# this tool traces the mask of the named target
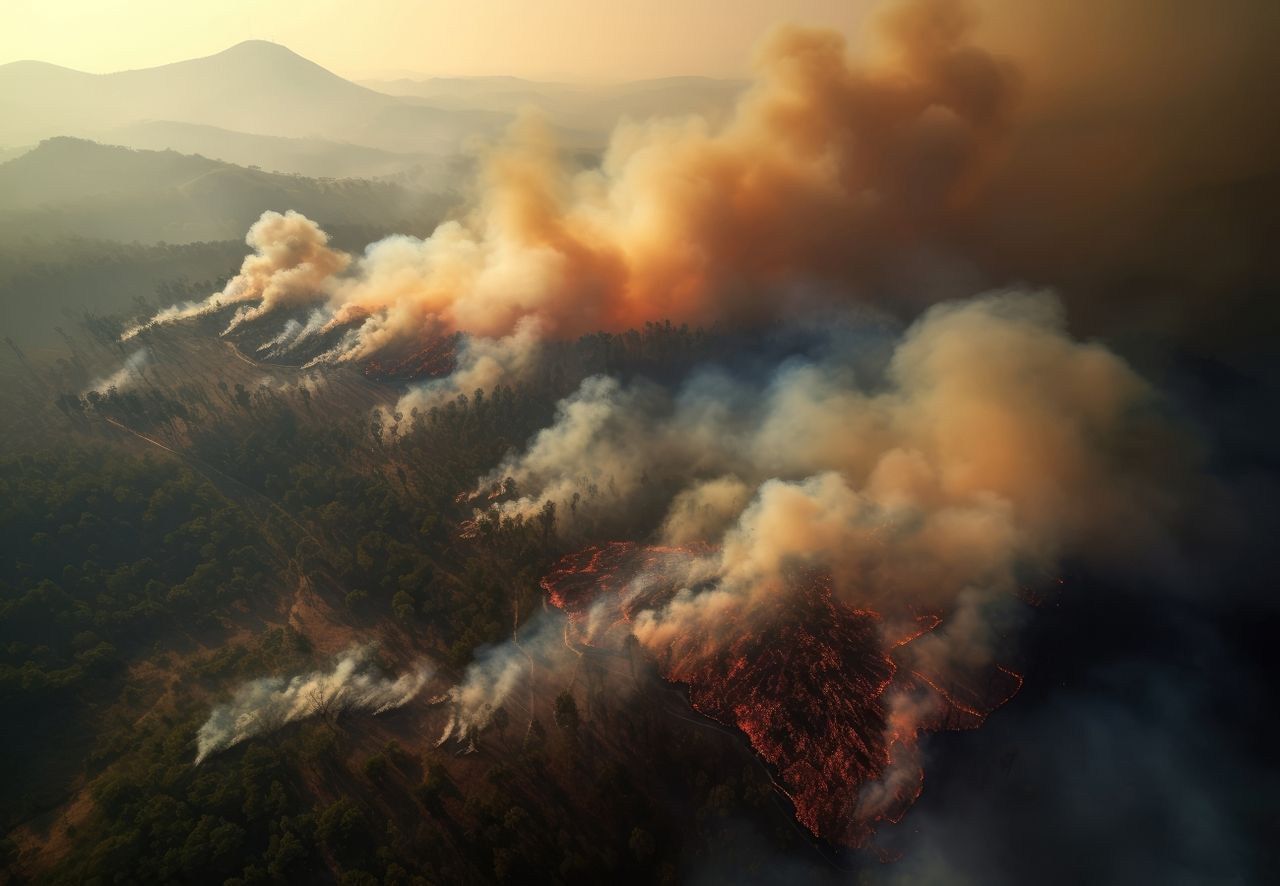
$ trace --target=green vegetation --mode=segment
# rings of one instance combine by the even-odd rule
[[[0,238],[13,243],[24,238],[43,240],[77,237],[146,242],[189,243],[201,241],[243,241],[245,231],[266,209],[296,209],[328,228],[358,225],[373,229],[429,232],[453,199],[424,193],[390,181],[358,179],[316,179],[268,172],[174,151],[139,150],[62,137],[45,140],[35,149],[0,166],[0,191],[8,196],[0,212]]]
[[[7,527],[0,539],[0,638],[4,657],[0,667],[0,699],[28,704],[48,702],[51,692],[74,690],[90,677],[109,673],[120,661],[120,648],[140,648],[180,622],[187,630],[212,622],[229,603],[261,596],[268,581],[266,557],[256,545],[253,528],[242,512],[187,470],[149,458],[121,459],[100,448],[5,458],[0,463],[0,521]]]
[[[539,581],[561,551],[557,523],[576,517],[549,504],[531,519],[513,519],[456,498],[551,419],[556,400],[590,372],[662,374],[716,349],[718,339],[660,323],[629,334],[590,336],[553,354],[547,374],[524,387],[472,392],[421,414],[393,415],[387,389],[344,369],[310,381],[297,371],[239,359],[217,338],[171,329],[142,343],[156,358],[142,377],[118,390],[85,395],[85,382],[117,368],[123,356],[113,339],[126,317],[90,314],[60,332],[66,355],[56,361],[12,348],[3,402],[27,424],[6,431],[11,450],[0,462],[3,561],[0,565],[0,717],[24,727],[5,731],[2,865],[35,882],[368,883],[672,881],[678,869],[739,840],[744,815],[795,839],[787,811],[772,803],[766,777],[733,736],[667,716],[665,692],[605,715],[558,685],[535,713],[520,698],[497,710],[475,754],[457,759],[412,726],[424,707],[382,717],[316,716],[194,763],[196,733],[212,707],[247,679],[315,670],[346,643],[373,638],[435,660],[455,679],[482,647],[508,639],[514,623],[541,611]],[[174,281],[161,297],[176,301],[202,285]]]

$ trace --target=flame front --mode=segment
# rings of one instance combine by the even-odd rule
[[[817,837],[849,846],[866,845],[879,821],[897,821],[918,797],[924,782],[916,746],[921,732],[977,727],[992,710],[1012,697],[1021,685],[1021,676],[998,666],[977,681],[960,682],[954,674],[931,674],[905,665],[911,644],[942,624],[937,615],[920,615],[908,637],[891,637],[880,614],[848,606],[833,596],[829,578],[818,573],[798,576],[790,593],[777,597],[767,612],[754,612],[724,644],[707,637],[686,637],[670,645],[648,648],[665,679],[688,686],[690,704],[703,715],[741,731],[774,776],[776,786],[792,801],[797,819]],[[624,641],[638,613],[663,607],[681,590],[679,579],[690,561],[707,551],[697,548],[650,547],[614,541],[563,558],[541,583],[552,604],[568,613],[570,635],[578,642],[597,646]]]

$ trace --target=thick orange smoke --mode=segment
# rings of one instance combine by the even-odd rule
[[[701,323],[774,320],[786,305],[786,286],[809,281],[837,285],[871,278],[961,208],[984,174],[1007,121],[1013,91],[1010,71],[967,42],[968,21],[951,2],[915,3],[886,19],[887,55],[872,69],[851,61],[844,38],[835,32],[784,27],[767,41],[759,59],[758,81],[720,131],[698,118],[625,125],[616,130],[601,169],[572,174],[561,164],[546,132],[535,120],[524,120],[489,164],[478,205],[465,219],[443,225],[425,242],[398,237],[371,247],[356,276],[335,287],[335,325],[369,316],[343,356],[364,357],[393,340],[433,325],[487,337],[509,335],[524,317],[534,316],[545,334],[560,337],[633,327],[658,318]]]
[[[561,160],[545,126],[524,118],[489,158],[469,209],[424,240],[398,235],[373,244],[347,274],[347,257],[324,247],[301,278],[290,263],[266,267],[290,278],[279,286],[264,278],[204,303],[263,300],[241,316],[250,319],[305,297],[323,303],[321,315],[276,340],[286,348],[323,330],[349,330],[323,360],[364,359],[395,343],[459,331],[487,339],[511,336],[525,317],[551,338],[634,327],[655,319],[733,325],[767,322],[816,301],[876,300],[909,315],[937,300],[1020,282],[1061,290],[1075,321],[1095,330],[1139,327],[1192,336],[1241,328],[1236,317],[1279,282],[1260,223],[1280,201],[1280,128],[1266,101],[1277,63],[1264,38],[1275,4],[1235,0],[1209,7],[1187,0],[1111,5],[982,1],[980,22],[962,0],[907,0],[891,4],[878,20],[878,42],[856,59],[839,32],[791,27],[779,28],[761,46],[755,83],[722,126],[694,118],[625,123],[616,130],[600,167],[577,172]],[[256,259],[274,256],[276,247],[255,241]]]
[[[491,339],[512,334],[524,318],[532,317],[544,336],[563,337],[599,330],[622,330],[657,318],[701,324],[769,321],[783,314],[799,287],[841,291],[868,286],[903,263],[905,254],[953,221],[982,181],[1008,123],[1015,81],[1009,68],[968,42],[969,20],[951,0],[917,0],[883,19],[884,51],[873,66],[851,59],[844,37],[832,31],[786,27],[765,42],[758,61],[758,80],[722,128],[697,118],[625,124],[616,130],[600,168],[575,173],[565,167],[539,120],[523,119],[488,162],[474,208],[426,238],[393,237],[372,245],[348,277],[345,258],[321,245],[323,261],[307,260],[311,293],[328,299],[329,328],[359,324],[327,359],[362,359],[399,340],[456,330]],[[278,251],[257,242],[253,279],[215,297],[227,301],[263,300],[243,315],[250,320],[282,303],[271,280],[257,280],[256,265]],[[295,265],[279,265],[278,274],[298,277]]]

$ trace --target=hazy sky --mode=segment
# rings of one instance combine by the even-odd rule
[[[439,75],[509,74],[537,78],[616,79],[674,74],[739,75],[745,72],[755,43],[769,26],[783,20],[833,25],[853,33],[872,3],[868,0],[549,0],[0,0],[0,63],[33,58],[95,73],[150,66],[214,53],[252,37],[276,41],[341,74],[355,77],[411,72]]]

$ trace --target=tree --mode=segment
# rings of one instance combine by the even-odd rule
[[[345,798],[337,801],[325,809],[318,817],[316,831],[318,838],[341,857],[351,861],[362,857],[370,847],[368,824],[366,817],[359,807],[350,799]]]
[[[566,690],[558,695],[555,700],[555,720],[558,726],[571,735],[576,736],[580,723],[580,717],[576,701],[570,691]]]
[[[644,864],[652,858],[656,850],[655,841],[649,832],[637,826],[632,830],[629,840],[629,848],[638,863]]]
[[[412,620],[415,614],[415,602],[412,596],[408,592],[401,590],[396,593],[392,599],[392,608],[396,618],[404,624]]]
[[[548,499],[544,503],[538,514],[538,521],[542,531],[544,545],[549,545],[551,537],[554,532],[556,521],[556,507],[554,502]]]
[[[320,719],[327,725],[332,727],[335,711],[336,694],[327,692],[324,686],[316,684],[309,689],[307,695],[307,704],[311,715]]]
[[[447,796],[459,797],[459,792],[444,766],[437,761],[433,761],[428,766],[424,782],[416,790],[416,796],[423,805],[433,813],[438,815],[443,812],[442,800]]]
[[[540,748],[545,744],[546,736],[545,728],[537,717],[533,717],[530,721],[523,746],[526,751]]]
[[[491,723],[497,731],[501,739],[505,742],[505,732],[510,722],[509,715],[504,706],[498,706],[493,712],[491,718]]]
[[[364,763],[363,770],[366,777],[371,781],[376,783],[381,781],[385,776],[388,769],[388,762],[386,757],[381,754],[377,754],[368,758]]]

